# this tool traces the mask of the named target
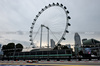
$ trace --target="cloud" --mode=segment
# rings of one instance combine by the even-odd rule
[[[22,35],[24,34],[23,31],[17,31],[17,34]]]
[[[94,38],[100,39],[99,37],[98,37],[99,35],[100,29],[99,31],[100,25],[100,9],[99,4],[100,6],[100,0],[47,0],[42,1],[40,0],[9,0],[11,1],[5,0],[0,0],[0,31],[2,32],[0,39],[1,37],[3,41],[0,40],[3,44],[7,43],[9,40],[13,40],[24,41],[22,42],[27,41],[28,43],[29,39],[29,33],[28,33],[30,30],[31,24],[33,21],[33,20],[40,10],[50,3],[50,4],[54,2],[54,3],[58,2],[64,4],[66,6],[70,13],[67,15],[70,15],[72,19],[68,22],[70,22],[72,26],[70,27],[68,27],[69,32],[73,32],[73,35],[67,34],[66,39],[67,37],[67,41],[65,43],[69,42],[70,43],[74,43],[74,41],[73,37],[75,32],[97,32],[94,34],[98,35],[98,36],[94,36],[96,35],[90,36],[85,35],[84,37],[82,33],[81,35],[83,36],[82,38],[86,37],[89,38],[93,37]],[[42,23],[50,27],[50,29],[54,32],[62,32],[65,27],[65,20],[66,18],[64,13],[63,10],[57,7],[53,7],[55,8],[50,8],[41,14],[41,15],[38,19],[35,25],[35,31],[34,29],[35,33]],[[10,39],[7,41],[3,40],[5,39]],[[9,32],[13,32],[15,33],[10,33],[9,35]],[[58,40],[59,38],[57,34]],[[6,33],[3,34],[3,32],[4,32]],[[44,31],[46,31],[45,28]],[[37,43],[37,40],[36,41]]]
[[[3,38],[1,35],[0,38]]]

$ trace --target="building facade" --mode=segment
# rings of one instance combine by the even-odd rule
[[[91,55],[95,55],[100,57],[100,41],[99,41],[95,39],[89,39],[81,42],[83,42],[83,49],[90,49],[85,51],[84,52],[84,53],[89,54],[90,52]],[[89,50],[90,50],[90,51],[89,52]]]
[[[55,41],[52,39],[50,39],[51,44],[51,48],[54,48],[55,46]]]
[[[3,53],[1,49],[2,49],[2,45],[0,43],[0,56],[4,54]]]
[[[74,36],[75,46],[74,48],[75,52],[76,57],[78,53],[81,49],[81,39],[79,34],[77,33],[76,32]]]

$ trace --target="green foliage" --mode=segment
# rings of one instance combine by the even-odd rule
[[[58,50],[58,46],[55,46],[53,50]]]
[[[63,46],[62,49],[69,49],[67,46]]]
[[[7,45],[3,45],[2,48],[2,50],[7,49]]]
[[[54,50],[66,49],[70,49],[66,46],[62,46],[61,44],[58,44],[58,45],[54,47]]]
[[[16,45],[16,52],[21,52],[23,50],[23,46],[19,43],[17,44]]]
[[[8,43],[7,45],[3,45],[2,47],[2,51],[5,53],[3,54],[7,56],[8,53],[13,52],[20,52],[24,49],[23,48],[22,44],[19,43],[15,45],[15,43]]]
[[[7,47],[8,50],[6,51],[10,52],[14,52],[15,47],[15,43],[9,43],[8,42]]]
[[[3,53],[4,51],[4,55],[8,54],[6,53],[8,52],[4,50],[7,50],[7,45],[3,45],[2,48]]]

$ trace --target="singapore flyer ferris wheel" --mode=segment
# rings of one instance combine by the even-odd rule
[[[40,49],[45,41],[42,40],[47,40],[47,46],[49,49],[50,45],[50,38],[51,40],[50,36],[51,38],[50,32],[55,38],[56,40],[57,38],[56,45],[57,45],[61,43],[63,39],[64,41],[65,39],[66,32],[67,33],[69,33],[68,28],[68,26],[72,25],[69,23],[69,19],[70,19],[72,18],[68,15],[69,13],[69,12],[66,7],[67,6],[63,6],[63,4],[55,3],[51,3],[53,4],[48,4],[50,5],[43,7],[45,8],[40,9],[42,10],[38,12],[38,13],[33,20],[32,25],[30,28],[30,36],[29,34],[31,44],[29,44],[34,46],[32,47],[36,47],[35,42],[37,41],[39,43],[40,47]],[[53,6],[53,9],[59,8],[63,10],[62,12],[60,13],[62,14],[63,11],[63,13],[65,16],[64,17],[65,19],[63,21],[64,23],[59,22],[62,23],[58,25],[64,24],[63,25],[63,28],[62,26],[63,29],[60,29],[60,27],[62,27],[57,25],[58,23],[57,22],[61,20],[60,18],[58,21],[56,21],[58,17],[55,16],[55,19],[54,17],[55,13],[53,12],[54,13],[53,16],[52,18],[52,16],[50,17],[48,16],[51,15],[52,14],[52,10],[50,14],[50,12],[50,10],[48,9],[52,8]],[[62,32],[59,38],[58,39],[58,35],[57,37],[53,32],[58,30],[57,29],[59,29],[58,31],[62,30],[60,31]],[[46,11],[49,13],[49,15],[48,15],[46,13],[46,17],[44,16]],[[46,37],[42,36],[45,34]],[[45,19],[48,18],[47,20]],[[36,41],[34,40],[37,39]],[[58,26],[59,28],[57,28]],[[54,22],[53,20],[54,19]]]

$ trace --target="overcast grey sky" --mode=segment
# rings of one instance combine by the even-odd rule
[[[82,39],[84,38],[88,38],[89,39],[94,38],[98,40],[100,40],[100,0],[0,0],[0,43],[2,44],[6,44],[10,42],[21,43],[25,46],[29,46],[29,35],[30,34],[26,33],[30,31],[31,24],[33,21],[33,20],[40,10],[45,6],[49,4],[56,3],[61,3],[66,6],[70,13],[68,14],[70,15],[72,19],[69,22],[71,23],[71,27],[68,27],[68,29],[70,32],[70,34],[67,34],[66,37],[66,41],[62,42],[66,44],[69,43],[74,44],[74,33],[78,31]],[[44,23],[50,26],[50,22],[52,22],[51,26],[53,25],[57,25],[53,27],[50,28],[54,30],[60,29],[64,29],[63,28],[64,23],[59,22],[61,21],[65,21],[62,19],[66,18],[63,16],[65,16],[62,10],[56,7],[49,9],[41,15],[41,16],[38,20],[37,25],[41,23],[40,21],[43,20]],[[57,19],[58,21],[58,22],[56,21]],[[60,28],[59,26],[60,24]],[[48,18],[45,18],[46,17]],[[51,19],[53,20],[50,20]]]

